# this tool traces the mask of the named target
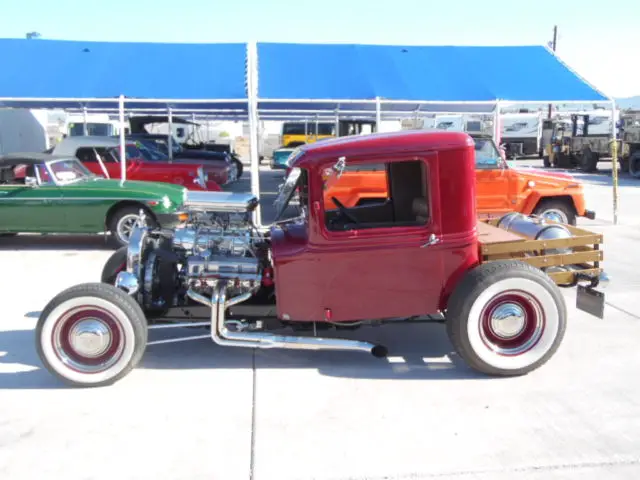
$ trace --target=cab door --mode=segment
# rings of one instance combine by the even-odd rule
[[[442,288],[444,254],[452,248],[442,235],[441,228],[438,182],[428,180],[438,177],[437,153],[426,153],[420,157],[398,154],[389,159],[376,159],[375,163],[385,163],[390,174],[389,187],[391,194],[389,201],[348,208],[345,213],[321,200],[313,201],[309,230],[305,234],[297,224],[274,236],[274,252],[278,314],[281,318],[308,321],[348,321],[425,315],[437,312]],[[312,187],[316,192],[324,190],[323,180],[318,178]],[[359,159],[350,157],[349,162],[354,166]]]

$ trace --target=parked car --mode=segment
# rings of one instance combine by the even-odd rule
[[[212,152],[212,155],[207,158],[191,158],[175,157],[171,160],[167,153],[168,150],[165,143],[142,135],[126,135],[127,141],[134,142],[141,151],[146,160],[152,161],[189,164],[190,163],[200,163],[206,167],[209,171],[216,171],[214,178],[218,181],[224,181],[221,185],[227,185],[236,182],[239,178],[239,173],[236,163],[232,161],[228,154],[221,152]],[[222,176],[226,173],[226,177]]]
[[[181,207],[187,188],[165,183],[111,180],[95,175],[73,156],[59,156],[43,153],[20,153],[0,157],[0,231],[4,236],[27,232],[39,233],[90,234],[98,232],[109,232],[113,243],[118,246],[127,245],[131,230],[139,218],[141,209],[155,226],[170,228],[185,220]]]
[[[148,160],[139,147],[133,142],[127,142],[126,147],[127,174],[125,179],[173,183],[194,190],[220,191],[221,189],[217,182],[209,177],[218,173],[214,168],[195,163],[172,163]],[[120,145],[119,140],[113,137],[81,136],[75,136],[66,138],[46,152],[56,155],[74,156],[80,160],[92,173],[110,178],[121,178]]]
[[[173,158],[177,158],[205,160],[215,161],[219,156],[210,155],[216,153],[226,153],[237,169],[239,179],[242,175],[243,171],[243,165],[238,155],[232,150],[230,145],[210,142],[193,142],[192,134],[188,136],[192,140],[181,143],[172,135],[172,154]],[[146,138],[157,142],[164,153],[168,155],[168,138],[167,134],[162,134],[149,132],[146,127],[153,124],[163,124],[168,126],[169,120],[168,116],[164,115],[137,115],[129,118],[130,129],[132,138]],[[173,124],[189,125],[197,129],[199,124],[180,117],[172,117]]]
[[[239,158],[227,152],[221,151],[212,151],[201,149],[185,149],[178,141],[175,137],[172,137],[171,146],[173,159],[178,160],[193,161],[209,163],[223,162],[229,165],[230,172],[229,174],[230,178],[238,179],[242,176],[243,170],[243,165]],[[147,140],[154,143],[158,149],[168,157],[169,153],[168,136],[164,134],[140,133],[127,134],[127,138],[134,140]]]
[[[474,370],[493,376],[519,376],[535,370],[551,359],[561,345],[570,318],[561,287],[576,288],[576,307],[602,319],[605,295],[595,288],[606,286],[607,278],[602,268],[602,235],[513,213],[498,221],[478,221],[475,215],[475,167],[473,142],[461,132],[426,132],[417,130],[329,140],[302,146],[276,202],[276,222],[263,233],[251,220],[259,200],[249,193],[188,192],[183,206],[191,216],[186,224],[169,232],[140,224],[134,229],[129,246],[113,253],[104,266],[100,282],[82,283],[61,291],[46,304],[36,324],[36,348],[43,365],[54,375],[75,387],[110,385],[127,375],[140,361],[148,345],[166,341],[151,341],[149,333],[154,328],[202,328],[202,334],[170,338],[174,341],[210,338],[221,347],[359,351],[385,358],[388,348],[365,341],[320,337],[322,329],[350,330],[389,322],[399,329],[416,321],[443,322],[455,352]],[[344,169],[382,163],[390,175],[390,200],[384,204],[348,208],[338,203],[337,208],[326,203],[322,192],[341,182]],[[282,334],[282,326],[298,331],[314,332],[310,335]],[[295,190],[300,192],[298,205],[290,205]]]
[[[479,218],[496,218],[513,211],[529,215],[535,215],[575,226],[577,217],[595,219],[595,212],[586,208],[586,203],[582,184],[569,174],[529,168],[512,167],[504,160],[490,135],[472,134],[475,146],[476,186],[476,213]],[[346,167],[341,182],[324,193],[325,201],[334,206],[333,197],[337,198],[347,208],[360,205],[385,202],[389,196],[388,173],[382,164],[369,164]]]

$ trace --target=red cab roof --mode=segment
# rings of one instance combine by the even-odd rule
[[[350,136],[326,140],[321,140],[311,144],[305,144],[299,148],[305,155],[298,155],[290,167],[297,167],[308,168],[322,161],[323,157],[335,155],[347,157],[374,153],[409,152],[439,151],[452,149],[474,147],[474,141],[467,133],[460,132],[417,130],[403,131]]]

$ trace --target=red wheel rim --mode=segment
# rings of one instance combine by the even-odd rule
[[[500,355],[509,356],[516,356],[525,354],[536,346],[544,332],[545,320],[542,307],[537,299],[529,294],[519,291],[508,291],[495,296],[489,301],[480,314],[480,335],[485,345],[491,350]]]
[[[94,374],[104,372],[115,364],[121,358],[124,348],[124,334],[120,323],[114,314],[105,309],[94,306],[79,306],[71,309],[61,315],[54,326],[51,339],[54,351],[59,360],[69,368],[79,373]]]

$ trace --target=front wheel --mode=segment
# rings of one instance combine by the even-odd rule
[[[590,173],[597,172],[597,164],[599,160],[599,156],[590,149],[586,148],[582,153],[580,160],[580,166],[583,171]]]
[[[36,327],[36,348],[39,356],[45,367],[54,375],[71,386],[90,387],[109,385],[124,377],[140,362],[146,348],[148,330],[145,315],[134,299],[118,288],[104,283],[85,283],[66,289],[54,297],[47,305],[41,314]]]
[[[472,368],[485,374],[499,376],[514,376],[526,374],[540,367],[552,357],[559,347],[565,334],[567,319],[566,305],[559,289],[552,279],[535,267],[517,260],[502,260],[483,264],[468,272],[451,296],[445,317],[448,335],[458,355]]]
[[[126,269],[127,255],[128,246],[123,246],[116,250],[108,259],[103,268],[101,275],[101,282],[113,285],[115,285],[115,281],[118,273]]]
[[[110,232],[112,237],[112,241],[116,247],[121,247],[129,244],[129,237],[138,220],[140,217],[141,206],[128,206],[116,210],[110,217],[108,221],[108,229]],[[147,211],[146,213],[147,217],[146,220],[148,225],[152,226],[157,225],[155,221]]]

